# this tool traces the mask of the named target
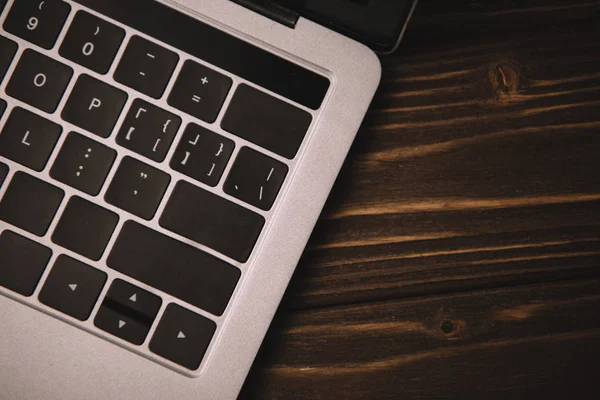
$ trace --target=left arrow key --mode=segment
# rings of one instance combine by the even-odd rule
[[[82,321],[86,320],[89,316],[99,296],[106,281],[106,274],[103,272],[69,257],[61,254],[55,263],[39,295],[39,300],[46,305]]]

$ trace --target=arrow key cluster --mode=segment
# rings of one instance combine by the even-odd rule
[[[162,301],[159,297],[138,287],[117,278],[112,284],[95,318],[94,323],[97,327],[122,339],[136,345],[141,345],[144,341],[160,308]]]

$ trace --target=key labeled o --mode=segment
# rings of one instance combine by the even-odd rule
[[[86,56],[90,56],[94,51],[94,44],[90,42],[86,42],[88,43],[85,43],[82,49],[82,53]]]
[[[46,84],[47,78],[45,74],[41,73],[38,73],[34,78],[33,82],[36,87],[42,87]]]

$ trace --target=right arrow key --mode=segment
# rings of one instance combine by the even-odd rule
[[[191,370],[198,369],[215,332],[216,328],[215,322],[175,304],[169,304],[166,309],[150,342],[150,350],[155,353],[173,362]]]

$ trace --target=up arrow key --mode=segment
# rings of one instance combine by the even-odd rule
[[[186,337],[184,333],[180,331],[179,332],[177,336],[178,339],[185,339]]]

